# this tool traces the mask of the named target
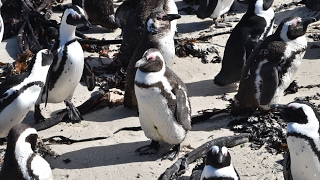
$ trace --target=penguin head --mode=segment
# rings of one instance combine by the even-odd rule
[[[165,68],[165,63],[163,57],[161,53],[158,49],[152,48],[146,51],[141,59],[136,62],[135,67],[140,69],[140,71],[145,72],[158,72]]]
[[[280,34],[280,38],[285,41],[288,41],[293,40],[299,37],[304,35],[306,32],[308,25],[316,21],[316,18],[310,17],[306,18],[294,17],[288,17],[281,22],[275,34]]]
[[[227,148],[224,145],[223,147],[217,146],[213,146],[209,152],[207,154],[206,161],[206,165],[209,165],[215,168],[221,168],[225,167],[230,166],[231,162],[231,157],[229,153]]]
[[[248,6],[247,13],[252,14],[252,13],[259,14],[258,12],[265,11],[267,11],[272,5],[274,1],[275,0],[249,0]]]
[[[158,34],[156,33],[161,32],[168,29],[169,31],[170,27],[170,22],[173,20],[181,18],[182,17],[178,14],[166,14],[165,12],[161,11],[156,11],[158,12],[154,12],[149,15],[146,22],[146,27],[148,32],[154,34]]]
[[[64,21],[65,23],[69,25],[76,26],[81,24],[85,25],[89,27],[91,27],[91,23],[86,19],[84,11],[82,8],[76,5],[71,5],[73,6],[68,7],[64,12],[62,16],[62,22]]]

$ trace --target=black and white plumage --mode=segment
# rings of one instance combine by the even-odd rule
[[[57,49],[53,49],[54,53],[56,51],[57,53],[51,66],[49,73],[50,77],[47,81],[46,91],[43,92],[42,96],[40,96],[36,104],[34,116],[37,123],[45,119],[41,114],[40,107],[40,103],[57,103],[64,102],[67,106],[68,110],[69,118],[72,122],[79,122],[82,120],[82,116],[76,108],[72,103],[71,100],[76,87],[78,85],[82,75],[84,67],[84,57],[82,48],[80,44],[76,39],[75,34],[76,26],[80,24],[85,24],[89,26],[91,25],[87,20],[84,15],[84,10],[76,5],[69,7],[65,10],[61,19],[61,23],[59,31],[59,40],[56,44]]]
[[[220,25],[219,24],[217,20],[217,19],[221,17],[223,18],[223,21],[225,21],[225,13],[227,13],[230,9],[234,2],[234,0],[200,0],[200,5],[196,13],[198,18],[204,19],[209,17],[212,18],[217,28],[218,27],[224,27]]]
[[[243,16],[239,22],[235,27],[230,35],[225,48],[222,62],[222,66],[220,72],[216,75],[214,79],[214,83],[219,86],[225,86],[236,82],[240,80],[241,74],[242,71],[247,59],[251,53],[254,48],[264,39],[272,33],[274,18],[274,12],[271,6],[274,0],[251,0],[248,5],[247,12]]]
[[[232,108],[232,113],[237,114],[254,110],[257,108],[262,111],[268,110],[270,105],[278,102],[283,95],[284,90],[290,85],[303,57],[305,53],[307,45],[307,41],[304,35],[307,29],[307,27],[310,23],[315,22],[315,18],[306,18],[302,19],[299,17],[290,17],[283,20],[274,34],[266,38],[253,52],[247,61],[247,63],[244,68],[238,91],[238,92],[235,96],[235,102]]]
[[[3,38],[4,28],[4,24],[3,19],[1,15],[1,11],[0,14],[0,42],[1,42]],[[0,9],[2,6],[2,1],[0,1]]]
[[[8,135],[7,140],[7,147],[2,168],[0,174],[0,179],[7,180],[31,180],[35,179],[44,180],[53,180],[52,171],[47,161],[40,156],[35,153],[38,135],[36,130],[25,124],[18,124],[11,129]]]
[[[162,11],[157,11],[150,14],[146,21],[145,26],[143,37],[140,42],[133,55],[128,66],[127,72],[126,83],[126,89],[124,99],[124,106],[130,108],[134,109],[137,105],[134,90],[134,80],[137,68],[135,66],[136,62],[141,58],[145,51],[151,48],[155,48],[159,49],[163,57],[167,67],[171,68],[173,66],[175,54],[174,41],[173,36],[174,38],[174,33],[171,28],[172,24],[170,22],[181,17],[179,14],[167,14]]]
[[[190,117],[191,110],[190,103],[187,94],[187,90],[185,85],[182,81],[175,73],[165,66],[165,62],[161,53],[158,49],[149,49],[144,54],[142,58],[136,63],[136,67],[138,68],[135,79],[135,88],[139,109],[139,117],[142,129],[148,138],[152,139],[151,145],[140,148],[137,151],[141,154],[147,153],[149,149],[158,151],[160,140],[169,144],[174,145],[173,150],[165,154],[164,159],[169,159],[173,160],[178,154],[180,150],[180,143],[186,138],[187,131],[191,129],[191,115]]]
[[[240,178],[236,170],[232,164],[231,161],[231,156],[228,150],[225,146],[219,147],[221,146],[213,146],[209,152],[208,152],[206,157],[205,166],[202,172],[200,180],[239,180]]]
[[[46,81],[48,71],[53,60],[53,55],[47,50],[45,49],[38,52],[33,58],[28,66],[27,70],[21,73],[21,74],[9,76],[0,86],[0,138],[6,137],[10,129],[14,126],[22,122],[22,121],[31,108],[33,107],[38,98],[41,93]]]
[[[286,122],[288,122],[287,129],[287,142],[290,154],[290,159],[288,159],[289,163],[289,167],[284,166],[284,173],[287,172],[284,176],[286,180],[300,180],[304,179],[313,180],[318,180],[320,176],[320,137],[319,118],[319,114],[315,107],[309,103],[303,102],[292,102],[287,105],[275,104],[271,106],[275,111],[279,111]]]

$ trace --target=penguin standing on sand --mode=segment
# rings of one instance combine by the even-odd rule
[[[294,102],[287,105],[274,104],[270,107],[276,111],[279,111],[282,116],[287,123],[288,121],[287,130],[287,142],[290,154],[289,163],[289,167],[284,166],[284,172],[288,171],[289,173],[284,173],[285,180],[300,180],[304,179],[309,180],[318,180],[320,176],[320,137],[319,118],[319,114],[316,108],[312,105],[308,103],[304,102]]]
[[[38,52],[33,58],[28,65],[28,69],[20,74],[9,76],[0,86],[0,138],[5,138],[12,127],[22,122],[24,118],[29,111],[34,105],[42,91],[42,90],[45,85],[47,77],[48,71],[53,60],[53,55],[47,50],[45,49]]]
[[[3,38],[4,28],[4,24],[3,19],[1,15],[1,12],[0,13],[0,42],[1,42]],[[2,3],[2,1],[0,1],[0,11],[1,11]]]
[[[2,168],[0,174],[0,179],[7,180],[22,180],[26,179],[31,180],[35,179],[44,180],[53,180],[52,171],[47,161],[40,156],[35,153],[38,135],[36,130],[25,124],[18,124],[11,129],[8,135],[7,140],[7,147]]]
[[[50,77],[47,81],[47,85],[46,89],[39,98],[35,106],[34,116],[36,123],[37,123],[46,119],[42,116],[40,108],[40,103],[56,103],[65,102],[68,112],[69,119],[73,122],[79,122],[83,119],[80,113],[71,101],[74,92],[77,85],[78,85],[82,75],[84,67],[84,57],[82,48],[80,44],[76,39],[75,34],[76,26],[80,24],[91,25],[87,20],[84,15],[84,10],[77,6],[71,6],[65,10],[61,19],[61,23],[59,31],[59,39],[54,48],[58,47],[52,51],[57,51],[57,53],[52,64],[50,68],[49,77]]]
[[[234,0],[200,0],[200,5],[196,13],[198,18],[204,19],[209,17],[213,19],[216,28],[221,28],[226,27],[221,24],[220,25],[217,19],[221,17],[222,17],[223,21],[225,21],[225,13],[227,13],[230,9],[234,2]],[[231,26],[230,23],[229,26]]]
[[[239,22],[235,27],[230,35],[225,47],[221,70],[214,79],[214,83],[219,86],[225,86],[236,82],[240,80],[242,70],[245,64],[247,59],[254,48],[264,39],[272,33],[274,18],[274,12],[271,6],[274,0],[251,0],[248,5],[247,12],[243,16]]]
[[[134,89],[134,80],[137,68],[135,66],[136,62],[140,59],[146,50],[150,48],[155,48],[159,49],[164,58],[167,67],[171,68],[173,66],[175,54],[174,41],[173,37],[175,33],[170,30],[171,22],[172,21],[181,17],[179,14],[167,14],[162,11],[157,11],[150,14],[146,21],[145,26],[143,37],[140,42],[133,55],[128,66],[127,72],[126,83],[126,87],[124,99],[124,106],[133,109],[137,107],[136,99]]]
[[[206,157],[205,166],[202,172],[200,180],[208,180],[221,179],[236,180],[240,180],[240,178],[236,170],[232,164],[231,162],[231,158],[230,154],[225,146],[221,147],[217,146],[213,146],[209,152],[208,152]]]
[[[135,88],[139,109],[139,117],[142,129],[148,138],[152,139],[152,143],[150,145],[142,147],[136,150],[136,152],[140,152],[140,155],[154,153],[154,151],[158,152],[159,148],[159,140],[175,146],[168,153],[164,154],[163,159],[168,159],[172,160],[176,158],[180,151],[180,144],[185,138],[188,130],[191,130],[191,109],[189,100],[187,94],[187,90],[185,85],[179,77],[171,70],[165,66],[165,62],[161,53],[158,49],[153,49],[153,48],[146,51],[141,59],[136,63],[136,67],[138,68],[135,79]]]
[[[289,86],[300,64],[300,62],[304,55],[307,47],[307,41],[304,35],[309,24],[317,20],[314,18],[310,18],[290,17],[283,20],[274,34],[266,38],[253,52],[247,61],[247,63],[244,68],[241,80],[239,86],[238,92],[235,96],[235,100],[232,109],[232,113],[236,115],[240,113],[252,111],[258,108],[262,111],[268,110],[270,105],[278,102],[283,95],[284,90]]]

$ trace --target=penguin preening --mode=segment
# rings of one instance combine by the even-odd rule
[[[29,111],[34,105],[42,91],[42,90],[45,85],[49,68],[53,61],[53,57],[52,53],[45,49],[39,51],[33,58],[28,65],[28,69],[20,74],[9,76],[0,86],[0,138],[5,138],[12,127],[22,122],[24,118]]]
[[[52,64],[50,68],[49,75],[47,82],[46,89],[39,98],[35,105],[35,109],[34,116],[36,123],[37,123],[46,119],[42,116],[40,108],[40,103],[56,103],[65,102],[68,112],[69,119],[73,122],[79,122],[83,119],[80,113],[71,101],[74,92],[77,85],[78,85],[82,75],[84,67],[84,57],[82,48],[80,44],[76,39],[75,34],[76,26],[80,24],[91,25],[85,17],[83,9],[78,6],[73,5],[65,10],[61,19],[61,23],[59,31],[59,39],[55,46],[57,49],[52,50],[57,53]]]
[[[167,67],[171,68],[173,66],[175,54],[174,41],[173,36],[174,38],[174,33],[170,28],[172,21],[181,17],[179,14],[167,14],[162,11],[157,11],[150,14],[146,21],[145,26],[144,33],[142,38],[132,57],[128,66],[126,80],[126,87],[124,99],[124,106],[133,109],[137,108],[137,104],[134,89],[134,80],[137,68],[135,66],[136,62],[141,58],[145,51],[151,48],[155,48],[159,49],[163,57]]]
[[[250,56],[244,68],[239,87],[238,92],[235,96],[235,101],[232,106],[232,114],[237,115],[237,114],[252,111],[258,108],[259,110],[264,111],[268,110],[270,105],[278,102],[283,95],[284,90],[290,85],[303,57],[305,53],[307,45],[307,41],[304,35],[309,24],[317,20],[314,18],[310,18],[290,17],[283,20],[274,34],[268,37],[256,48]]]
[[[290,157],[288,160],[290,165],[287,170],[284,165],[284,173],[289,172],[288,174],[284,174],[285,180],[300,180],[304,179],[309,180],[318,180],[320,176],[320,137],[319,118],[319,114],[317,110],[314,106],[309,103],[303,102],[292,102],[287,105],[275,104],[271,105],[271,108],[276,111],[279,111],[285,121],[288,122],[287,127],[287,141]]]
[[[225,13],[227,13],[230,9],[234,2],[234,0],[200,0],[200,5],[196,13],[198,18],[204,19],[209,17],[213,19],[216,28],[221,28],[226,27],[221,24],[220,25],[217,19],[221,17],[222,17],[222,20],[225,21]],[[232,25],[228,24],[225,25],[231,26]]]
[[[25,124],[21,123],[13,127],[10,131],[7,138],[7,147],[2,168],[0,174],[0,180],[31,180],[35,179],[44,180],[52,180],[53,178],[52,171],[47,161],[40,156],[35,153],[38,135],[36,130]]]
[[[205,166],[201,174],[200,180],[212,180],[217,179],[236,180],[240,180],[240,178],[236,170],[232,164],[231,161],[231,156],[228,150],[225,146],[213,146],[209,152],[207,154],[205,162]]]
[[[271,6],[274,0],[251,0],[248,5],[247,12],[243,16],[239,22],[232,31],[227,41],[225,48],[222,62],[222,66],[220,72],[216,75],[214,79],[214,83],[219,86],[225,86],[239,81],[241,76],[242,71],[247,59],[254,48],[264,39],[272,33],[274,18],[274,12]]]
[[[159,141],[165,142],[174,146],[171,151],[170,151],[163,156],[163,159],[168,159],[172,160],[176,158],[180,151],[180,144],[185,138],[188,130],[191,130],[191,106],[187,94],[187,90],[185,85],[179,77],[175,73],[165,66],[165,62],[161,53],[158,49],[153,49],[153,48],[146,51],[141,59],[135,64],[138,69],[135,78],[135,88],[139,109],[139,118],[142,129],[147,137],[152,140],[152,144],[137,149],[136,152],[140,152],[140,155],[154,153],[154,151],[158,152],[159,148]]]

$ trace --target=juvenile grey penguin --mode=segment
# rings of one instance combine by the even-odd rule
[[[53,61],[53,57],[52,53],[45,49],[39,51],[32,59],[28,65],[28,69],[20,74],[9,76],[0,86],[0,138],[5,138],[8,134],[9,130],[14,126],[22,122],[24,118],[29,111],[34,105],[42,91],[42,90],[45,85],[49,68]]]
[[[81,115],[77,109],[71,101],[74,92],[77,85],[78,85],[82,75],[84,67],[84,57],[82,48],[80,44],[76,39],[75,34],[76,26],[79,24],[91,25],[85,17],[83,9],[78,6],[73,5],[65,10],[61,19],[61,23],[59,31],[59,39],[56,45],[57,49],[54,49],[57,53],[51,66],[49,74],[50,78],[47,81],[47,85],[46,89],[39,98],[37,102],[36,101],[34,116],[36,123],[37,123],[46,119],[42,116],[40,108],[40,103],[56,103],[65,102],[68,112],[69,119],[73,122],[79,122],[83,119]]]
[[[223,21],[225,21],[225,13],[227,13],[230,9],[234,2],[234,0],[200,0],[200,5],[196,13],[198,18],[204,19],[209,17],[213,19],[214,22],[216,27],[219,28],[226,27],[224,26],[219,24],[218,20],[217,19],[221,17],[223,18]]]
[[[136,63],[136,67],[138,68],[135,79],[135,88],[139,109],[139,117],[142,129],[147,137],[153,141],[150,145],[142,147],[136,150],[136,152],[140,152],[140,155],[149,154],[155,151],[157,152],[159,148],[159,140],[175,146],[168,153],[164,154],[163,159],[168,159],[172,160],[176,158],[180,151],[180,143],[186,138],[187,131],[191,130],[191,108],[187,93],[187,90],[185,85],[179,77],[169,68],[165,66],[165,62],[161,53],[158,49],[151,48],[145,52],[141,59]]]
[[[209,152],[207,154],[204,168],[201,175],[200,180],[216,180],[220,179],[231,180],[240,180],[240,178],[236,170],[232,164],[231,161],[231,156],[228,150],[225,146],[213,146]]]
[[[159,49],[164,58],[167,67],[172,68],[174,60],[175,55],[174,40],[173,38],[175,33],[171,31],[170,26],[172,21],[181,17],[179,14],[167,14],[162,11],[157,11],[150,14],[146,21],[144,33],[142,38],[131,59],[127,69],[126,83],[126,87],[124,99],[124,106],[130,108],[136,108],[137,105],[134,90],[134,80],[137,68],[135,66],[136,62],[141,58],[145,51],[151,48],[155,48]]]
[[[315,107],[309,103],[303,102],[292,102],[287,105],[275,104],[271,106],[275,111],[279,111],[286,122],[288,122],[287,127],[287,142],[290,155],[289,163],[290,165],[286,170],[291,173],[284,174],[285,180],[318,180],[320,176],[320,137],[319,118],[319,114]],[[286,175],[291,174],[291,177]]]
[[[272,33],[274,18],[274,12],[271,6],[274,0],[251,0],[248,5],[247,12],[243,16],[239,22],[232,31],[226,44],[223,57],[221,71],[214,77],[214,83],[219,86],[225,86],[236,82],[240,80],[242,70],[247,59],[254,48],[264,39]]]
[[[11,129],[8,135],[7,140],[7,147],[2,168],[0,174],[0,180],[33,180],[37,179],[42,180],[52,180],[53,178],[52,171],[48,162],[40,156],[35,153],[38,135],[36,130],[25,124],[18,124]]]
[[[240,113],[254,110],[258,108],[262,111],[268,110],[270,105],[278,102],[283,95],[284,90],[287,88],[292,81],[295,74],[305,53],[307,45],[307,41],[304,35],[310,23],[315,22],[315,18],[306,18],[302,19],[299,17],[290,17],[283,20],[274,34],[266,38],[253,52],[247,61],[247,63],[244,68],[238,91],[238,92],[235,96],[235,102],[232,108],[232,113],[236,115]]]

